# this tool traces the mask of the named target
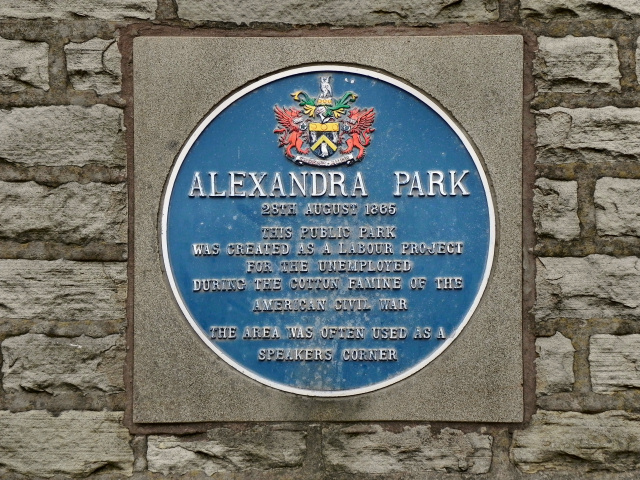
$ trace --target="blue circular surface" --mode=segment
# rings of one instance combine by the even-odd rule
[[[170,175],[162,208],[162,254],[171,286],[184,315],[201,338],[226,362],[255,380],[282,390],[313,396],[339,396],[363,393],[390,385],[422,369],[450,345],[470,319],[486,286],[493,258],[495,221],[488,181],[471,143],[452,119],[424,94],[389,76],[360,68],[326,65],[289,70],[267,77],[237,92],[210,113],[187,140]],[[280,254],[237,255],[248,244],[262,246],[264,250],[280,249]],[[338,204],[339,215],[311,215],[316,204]],[[308,272],[291,272],[283,262],[307,262]],[[292,176],[307,187],[305,194],[291,186]],[[292,289],[308,279],[312,285],[309,290]],[[328,272],[332,264],[352,271]],[[381,253],[355,253],[370,248]],[[315,196],[312,181],[317,180]]]

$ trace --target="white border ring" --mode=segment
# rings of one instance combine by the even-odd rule
[[[160,225],[161,249],[162,260],[170,286],[181,311],[197,334],[221,359],[246,376],[263,384],[285,392],[316,397],[342,397],[372,392],[396,383],[412,375],[422,369],[442,353],[458,336],[469,321],[479,304],[487,285],[493,263],[495,244],[495,213],[492,196],[487,178],[478,155],[468,137],[455,122],[432,100],[414,88],[399,80],[376,71],[363,68],[329,64],[321,64],[310,66],[292,68],[263,78],[243,88],[220,103],[203,119],[182,148],[169,176],[162,201]],[[473,302],[459,326],[435,351],[420,363],[392,378],[364,387],[354,389],[335,391],[322,391],[297,388],[266,379],[248,370],[218,348],[203,332],[200,326],[191,315],[177,287],[169,259],[167,239],[167,227],[169,203],[177,175],[191,148],[204,130],[217,116],[241,97],[261,87],[279,79],[301,74],[323,71],[331,71],[356,74],[380,80],[398,87],[427,105],[445,121],[463,143],[474,162],[483,185],[488,208],[490,226],[487,262],[480,286]]]

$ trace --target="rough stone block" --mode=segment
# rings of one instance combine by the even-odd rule
[[[2,355],[2,382],[5,393],[24,391],[56,394],[61,392],[78,391],[84,394],[93,392],[116,393],[124,391],[123,368],[125,354],[124,341],[120,335],[112,335],[101,338],[94,338],[83,336],[72,338],[57,337],[53,338],[40,334],[27,334],[6,339],[1,345]]]
[[[638,45],[637,49],[636,50],[636,78],[640,80],[640,37],[638,37],[636,45]]]
[[[599,393],[611,393],[632,388],[640,388],[640,335],[636,334],[619,336],[603,334],[597,334],[590,337],[589,359],[592,387],[593,391]]]
[[[148,470],[172,477],[198,471],[202,471],[209,476],[219,472],[233,472],[254,469],[259,470],[300,467],[306,450],[305,438],[306,432],[279,427],[256,426],[244,431],[235,431],[225,428],[217,428],[207,431],[207,440],[190,440],[173,436],[165,437],[152,435],[148,439],[147,454]]]
[[[48,44],[41,42],[28,42],[20,40],[10,40],[0,37],[0,94],[5,94],[23,91],[31,87],[49,91],[48,62]]]
[[[93,90],[100,95],[119,92],[121,88],[121,57],[116,40],[104,40],[96,38],[83,43],[71,43],[65,46],[65,50],[67,61],[67,67],[71,83],[76,90]]]
[[[110,167],[121,167],[125,165],[124,127],[122,110],[104,105],[95,105],[90,107],[70,106],[55,106],[24,108],[16,108],[8,110],[0,110],[0,157],[8,162],[27,165],[64,166],[102,165]]]
[[[594,196],[594,201],[596,209],[596,223],[598,234],[616,236],[627,235],[640,237],[640,194],[640,180],[605,177],[597,180]]]
[[[429,425],[405,427],[399,432],[383,430],[380,425],[355,425],[346,427],[342,426],[333,426],[323,429],[323,454],[328,470],[341,472],[386,475],[398,473],[421,473],[426,471],[461,472],[476,474],[488,473],[492,459],[492,436],[475,433],[464,433],[459,430],[444,428],[437,434],[433,434]]]
[[[34,410],[20,413],[0,412],[0,466],[27,476],[50,477],[55,475],[76,476],[86,476],[94,472],[132,475],[133,453],[129,443],[129,432],[122,424],[123,413],[119,412],[68,411],[55,416],[45,411]]]
[[[620,91],[620,66],[617,46],[614,40],[595,37],[581,37],[567,36],[562,38],[538,37],[539,47],[534,64],[534,73],[536,77],[536,85],[539,91],[543,92],[547,91],[577,93],[587,93],[601,91]]]
[[[536,388],[538,395],[547,395],[562,392],[571,391],[575,379],[573,369],[574,354],[575,350],[570,339],[563,336],[559,331],[551,337],[544,337],[536,339],[536,350],[538,357],[536,360],[536,367],[537,377]]]
[[[53,188],[30,182],[0,182],[0,237],[21,242],[38,241],[56,241],[64,243],[79,244],[93,242],[127,243],[127,208],[126,185],[121,184],[112,185],[97,183],[80,184],[73,182]]]
[[[640,108],[618,108],[609,106],[600,108],[580,108],[572,109],[557,107],[540,111],[536,118],[536,130],[538,138],[538,163],[563,163],[576,161],[599,162],[613,160],[618,158],[640,160]]]
[[[66,261],[10,260],[0,260],[0,319],[23,319],[57,321],[94,321],[124,319],[125,315],[126,283],[126,263],[89,263]]]
[[[531,16],[531,17],[554,18],[562,16],[584,20],[590,19],[611,18],[626,18],[630,16],[636,16],[640,15],[640,4],[635,0],[603,0],[599,1],[589,0],[521,0],[521,12],[524,17]]]
[[[0,18],[12,18],[29,19],[46,18],[75,20],[79,17],[90,17],[107,20],[142,19],[149,19],[153,18],[157,4],[156,0],[112,0],[99,2],[88,0],[47,0],[35,2],[28,0],[5,0],[0,11]]]
[[[605,255],[590,255],[583,258],[563,258],[543,257],[538,259],[536,280],[538,296],[535,311],[538,318],[572,317],[577,318],[612,317],[619,316],[636,318],[640,313],[640,258],[633,256],[617,258]]]
[[[249,0],[242,2],[222,2],[215,0],[177,0],[178,14],[182,19],[198,22],[215,21],[239,24],[270,23],[297,25],[307,25],[330,24],[334,26],[366,26],[383,24],[414,25],[460,21],[469,22],[485,22],[499,19],[498,0],[435,0],[427,2],[419,2],[404,0],[392,3],[382,0],[366,0],[355,3],[348,0],[333,1],[330,7],[321,2],[309,1],[286,0],[279,2],[266,2],[258,0]]]
[[[533,417],[527,429],[514,432],[511,450],[511,457],[520,470],[526,473],[546,472],[567,470],[578,476],[579,472],[594,471],[613,471],[618,472],[634,470],[640,467],[640,415],[619,411],[612,411],[594,415],[571,412],[538,411]]]
[[[572,240],[580,235],[580,225],[577,213],[577,181],[558,181],[541,178],[536,181],[534,193],[534,218],[537,235],[548,236],[561,240]]]

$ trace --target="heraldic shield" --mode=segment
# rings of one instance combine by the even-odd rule
[[[309,124],[309,136],[311,147],[311,151],[318,157],[323,159],[329,157],[338,151],[340,127],[340,123],[336,122],[319,123],[313,122]]]
[[[364,159],[365,149],[369,144],[371,139],[370,134],[376,129],[372,128],[375,117],[374,108],[362,109],[352,107],[358,97],[354,92],[348,91],[340,97],[334,97],[330,75],[320,76],[320,93],[315,99],[302,90],[290,94],[302,110],[295,107],[282,107],[275,105],[274,110],[278,124],[274,132],[280,135],[279,146],[284,148],[284,156],[298,165],[331,166],[343,164],[351,165]],[[312,152],[316,157],[306,156]]]

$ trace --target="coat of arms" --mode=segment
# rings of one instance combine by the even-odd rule
[[[302,90],[290,94],[302,109],[294,107],[281,107],[276,105],[274,109],[278,126],[273,132],[279,134],[279,146],[284,148],[284,156],[299,165],[332,166],[343,164],[351,165],[362,160],[365,155],[365,149],[371,142],[371,133],[375,130],[372,126],[375,118],[374,108],[357,108],[353,106],[358,97],[354,92],[348,91],[339,98],[334,98],[330,75],[320,77],[320,94],[315,99]]]

